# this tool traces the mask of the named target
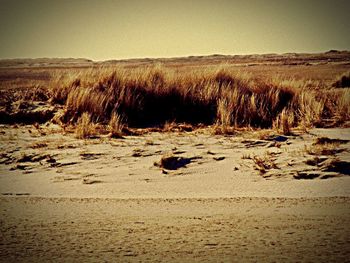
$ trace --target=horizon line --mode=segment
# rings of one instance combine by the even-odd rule
[[[4,58],[0,58],[0,61],[13,60],[28,60],[51,59],[62,59],[87,60],[93,62],[102,62],[113,61],[136,60],[151,59],[155,60],[160,59],[175,59],[195,57],[200,57],[223,56],[250,56],[257,55],[255,56],[271,55],[275,55],[298,54],[320,54],[333,53],[331,52],[338,53],[343,53],[347,52],[350,53],[350,50],[330,49],[326,51],[306,52],[289,52],[277,53],[273,52],[255,53],[249,53],[231,54],[217,53],[207,54],[185,55],[181,56],[165,57],[140,57],[118,58],[112,58],[99,60],[98,58],[97,60],[87,57],[45,57],[47,56],[39,57],[22,57]]]

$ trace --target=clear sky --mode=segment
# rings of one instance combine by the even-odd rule
[[[271,53],[300,52],[313,52],[326,51],[331,49],[350,50],[350,1],[333,0],[329,1],[297,0],[245,0],[239,1],[229,0],[64,0],[0,0],[0,58],[75,57],[80,57],[98,60],[129,58],[186,56],[191,55]]]

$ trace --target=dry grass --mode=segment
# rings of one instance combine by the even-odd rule
[[[278,167],[275,163],[275,159],[270,156],[267,153],[265,156],[261,157],[255,156],[252,158],[256,166],[256,169],[260,171],[261,174],[265,174],[268,170],[273,169],[278,169]]]
[[[113,112],[109,122],[109,126],[110,136],[113,138],[121,138],[123,135],[123,130],[124,126],[122,118],[119,114]]]
[[[84,112],[88,112],[93,122],[107,124],[119,135],[124,125],[130,127],[142,128],[153,127],[168,127],[167,123],[183,123],[191,125],[214,125],[214,133],[225,134],[232,134],[235,128],[245,127],[260,128],[274,128],[285,134],[290,134],[293,127],[301,127],[305,130],[315,126],[320,127],[331,124],[338,125],[350,120],[350,93],[348,89],[326,89],[322,90],[314,88],[311,82],[277,79],[257,80],[248,74],[231,70],[229,66],[195,68],[191,71],[185,72],[156,65],[152,67],[141,67],[130,69],[117,68],[113,70],[104,68],[93,69],[63,77],[58,76],[50,85],[52,103],[65,104],[66,110],[61,119],[63,123],[75,124]],[[120,117],[124,116],[122,127]]]
[[[345,151],[346,149],[345,147],[341,147],[341,145],[346,144],[350,141],[346,140],[338,139],[333,139],[326,137],[318,137],[313,144],[309,146],[305,146],[305,152],[309,154],[318,157],[322,155],[334,155],[341,152]]]
[[[308,154],[317,156],[326,155],[333,155],[340,152],[344,151],[344,149],[343,148],[339,148],[340,144],[339,142],[326,142],[328,143],[316,144],[316,143],[310,146],[309,147],[305,146],[305,150]]]
[[[245,160],[246,159],[250,159],[248,160],[252,159],[251,155],[249,154],[243,154],[241,158],[241,159]]]
[[[290,135],[291,133],[291,129],[294,125],[295,120],[294,113],[293,111],[287,109],[283,109],[282,111],[273,122],[273,126],[279,134],[280,133],[281,133],[285,135]]]
[[[77,123],[75,131],[76,135],[77,138],[81,139],[88,138],[96,134],[96,131],[95,126],[91,121],[91,116],[89,113],[85,112],[84,112],[78,120]]]
[[[317,137],[314,143],[313,144],[313,145],[317,145],[332,144],[338,145],[343,144],[345,144],[349,142],[349,140],[339,139],[334,139],[326,137]]]
[[[337,88],[341,88],[350,87],[350,71],[348,72],[347,72],[338,77],[335,81],[332,86]]]

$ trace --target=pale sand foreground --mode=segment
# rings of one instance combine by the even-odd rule
[[[46,128],[37,129],[29,126],[18,128],[1,127],[1,142],[0,179],[0,262],[20,261],[39,262],[43,261],[68,262],[112,262],[144,261],[183,262],[203,261],[216,262],[286,262],[346,262],[350,256],[350,179],[348,170],[329,171],[323,163],[335,159],[341,160],[346,168],[349,162],[349,142],[337,145],[335,153],[317,156],[323,160],[321,165],[306,164],[306,160],[314,160],[315,156],[307,153],[317,137],[323,137],[350,140],[350,129],[316,129],[305,135],[288,137],[287,141],[276,145],[271,141],[258,139],[259,135],[214,136],[206,132],[196,133],[154,133],[122,139],[104,138],[84,141]],[[170,152],[181,157],[193,158],[189,164],[176,170],[165,170],[153,165],[165,154]],[[277,165],[262,174],[257,170],[253,156],[263,157],[267,156]],[[305,172],[316,178],[307,180],[294,179]]]
[[[1,198],[1,239],[0,262],[7,262],[182,262],[348,262],[350,253],[350,232],[348,227],[350,223],[349,198],[300,198],[294,199],[282,198],[172,199],[100,199],[42,198],[26,197],[8,198]]]
[[[14,129],[2,127],[0,135],[1,142],[0,149],[1,154],[0,165],[0,195],[25,195],[45,197],[154,198],[184,198],[193,197],[197,198],[240,197],[305,197],[350,196],[350,154],[350,129],[316,129],[299,136],[289,136],[286,142],[259,139],[261,134],[243,133],[232,136],[212,135],[209,131],[184,133],[151,133],[140,136],[129,136],[124,139],[112,139],[104,137],[99,139],[81,140],[75,139],[73,134],[63,135],[61,130],[56,131],[45,127],[38,129],[29,126]],[[175,170],[163,170],[153,164],[169,153],[190,160],[187,165]],[[313,144],[319,137],[348,140],[336,146],[326,146],[325,149],[334,152],[314,155],[308,153],[316,148]],[[254,156],[272,162],[275,166],[260,174],[254,161]],[[326,165],[336,159],[342,161],[342,166],[332,170]],[[294,179],[306,174],[315,179],[303,180]],[[320,159],[314,165],[315,158]]]

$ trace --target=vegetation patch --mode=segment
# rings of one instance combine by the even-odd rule
[[[301,126],[305,129],[315,126],[321,127],[324,119],[333,119],[336,124],[342,123],[350,119],[350,96],[346,90],[333,90],[317,91],[302,85],[291,82],[271,79],[267,80],[257,80],[245,73],[234,72],[227,67],[222,67],[215,69],[203,69],[180,74],[169,68],[155,66],[128,70],[120,68],[113,71],[109,70],[96,69],[85,74],[78,74],[70,79],[56,81],[51,84],[52,103],[64,104],[66,109],[60,120],[64,123],[76,124],[84,113],[89,113],[92,122],[104,123],[109,124],[112,136],[120,137],[124,126],[135,128],[163,127],[168,130],[173,130],[176,125],[183,122],[182,130],[187,131],[193,130],[190,126],[202,125],[215,125],[214,134],[233,134],[233,128],[245,127],[260,128],[274,128],[284,134],[291,134],[292,127]]]
[[[154,165],[168,170],[176,170],[182,167],[184,167],[192,161],[196,159],[198,159],[201,157],[189,157],[191,158],[176,156],[172,154],[167,154],[163,156],[159,162],[155,162]]]
[[[334,82],[332,86],[338,88],[343,88],[350,87],[350,72],[347,72],[342,75]]]
[[[266,155],[267,156],[261,157],[255,156],[252,158],[256,166],[256,169],[260,171],[261,174],[265,174],[268,170],[273,169],[279,169],[275,162],[275,159],[270,156]]]
[[[318,137],[314,143],[314,145],[318,145],[333,144],[345,144],[349,142],[349,140],[337,139],[333,139],[326,137],[319,137],[319,139]]]

